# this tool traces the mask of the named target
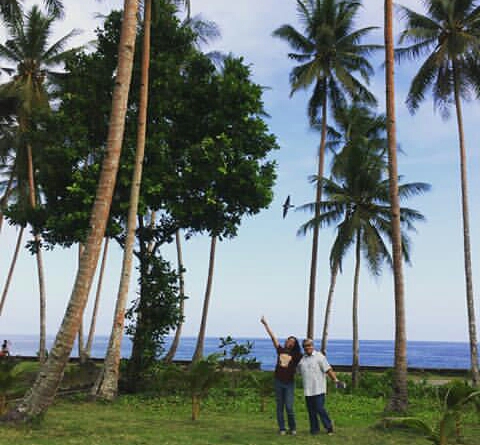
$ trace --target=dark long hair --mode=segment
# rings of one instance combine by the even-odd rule
[[[301,350],[300,345],[298,339],[294,336],[290,336],[286,339],[293,339],[294,341],[294,345],[291,350],[291,353],[294,354],[301,354]]]

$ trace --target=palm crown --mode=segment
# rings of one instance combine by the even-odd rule
[[[478,89],[478,82],[480,71],[476,51],[480,44],[480,34],[478,30],[480,23],[480,7],[476,7],[472,0],[424,0],[428,15],[423,15],[402,6],[397,7],[407,22],[405,30],[401,33],[399,43],[406,43],[411,45],[396,50],[396,58],[400,61],[406,58],[412,59],[427,56],[413,80],[407,98],[407,106],[411,112],[415,111],[423,99],[428,88],[432,88],[435,106],[440,108],[446,114],[448,106],[452,101],[455,85],[458,87],[460,95],[464,98],[468,98],[468,93],[474,88]]]
[[[297,0],[297,9],[299,18],[303,27],[303,34],[290,25],[284,25],[275,30],[273,35],[287,41],[295,52],[289,53],[288,57],[299,63],[291,72],[290,77],[291,89],[292,94],[301,89],[305,89],[313,85],[314,91],[309,103],[309,115],[312,122],[316,119],[317,111],[328,94],[332,106],[337,105],[345,101],[346,96],[352,98],[356,97],[367,103],[376,103],[375,98],[353,74],[358,73],[364,82],[368,83],[369,77],[373,74],[373,70],[367,58],[369,54],[381,46],[368,44],[360,44],[361,39],[367,35],[375,27],[370,27],[354,30],[354,18],[361,4],[355,1],[321,0]]]

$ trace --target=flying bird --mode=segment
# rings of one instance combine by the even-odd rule
[[[288,195],[283,205],[283,218],[285,218],[288,212],[289,208],[291,208],[295,207],[294,205],[290,204],[290,195]]]

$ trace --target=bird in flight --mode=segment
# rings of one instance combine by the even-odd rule
[[[291,208],[295,207],[294,205],[290,204],[290,195],[288,195],[283,205],[283,218],[285,218],[288,212],[289,208]]]

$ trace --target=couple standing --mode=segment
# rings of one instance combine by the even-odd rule
[[[333,433],[333,425],[325,408],[326,382],[327,374],[338,386],[340,383],[324,355],[314,349],[313,339],[305,339],[302,344],[304,351],[303,356],[297,338],[293,336],[288,337],[285,343],[282,347],[263,316],[261,321],[270,337],[277,352],[277,362],[275,370],[275,387],[277,418],[279,433],[284,436],[287,432],[285,428],[284,409],[286,410],[290,435],[296,435],[296,424],[293,406],[295,383],[294,378],[297,368],[302,377],[305,399],[309,417],[311,434],[318,434],[320,430],[318,417],[329,435]]]

